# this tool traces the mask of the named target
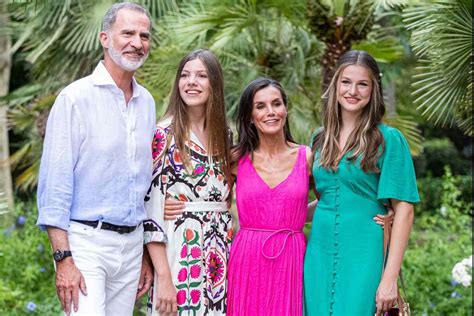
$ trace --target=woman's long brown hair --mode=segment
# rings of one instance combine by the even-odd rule
[[[364,51],[350,50],[343,55],[339,60],[334,74],[328,88],[323,95],[324,100],[323,115],[323,130],[316,135],[313,144],[313,154],[319,150],[319,165],[327,169],[337,170],[339,161],[344,154],[351,152],[347,159],[354,162],[358,157],[361,157],[360,167],[366,172],[379,172],[377,165],[378,158],[383,151],[384,145],[383,137],[376,125],[380,124],[385,113],[385,107],[381,82],[380,72],[377,64],[373,57]],[[345,68],[351,65],[357,65],[365,67],[369,72],[372,83],[372,91],[370,101],[364,108],[358,119],[358,124],[350,135],[344,148],[340,150],[338,138],[339,139],[342,122],[340,106],[337,100],[337,88],[340,76]]]
[[[210,95],[207,102],[204,128],[208,130],[207,149],[208,155],[214,157],[222,166],[226,179],[229,180],[230,170],[229,163],[230,141],[225,109],[224,92],[223,72],[220,64],[216,57],[208,50],[199,49],[190,53],[181,60],[178,67],[168,107],[165,114],[173,117],[171,125],[171,129],[174,134],[176,146],[180,152],[182,160],[185,166],[190,167],[190,155],[189,148],[186,148],[185,141],[189,139],[189,119],[187,111],[187,106],[182,99],[179,92],[179,82],[182,70],[187,62],[199,58],[206,68],[210,85]]]

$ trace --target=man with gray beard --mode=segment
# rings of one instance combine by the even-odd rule
[[[38,186],[38,226],[47,229],[56,266],[56,280],[57,294],[66,315],[132,315],[135,299],[145,293],[151,285],[152,273],[149,258],[143,254],[143,231],[142,222],[146,217],[143,198],[151,183],[152,165],[152,144],[155,122],[155,108],[153,99],[149,92],[137,83],[133,76],[135,71],[143,64],[149,54],[151,22],[148,12],[140,6],[132,3],[120,3],[112,6],[105,15],[100,40],[104,53],[104,60],[99,63],[91,75],[74,82],[61,91],[56,100],[48,119]]]

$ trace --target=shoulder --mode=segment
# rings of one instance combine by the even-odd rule
[[[315,129],[311,135],[310,139],[309,146],[312,147],[315,141],[316,137],[324,131],[323,127],[319,127]]]
[[[399,137],[403,137],[403,134],[396,128],[388,125],[384,123],[382,123],[378,125],[379,132],[380,131],[386,140],[388,138]]]
[[[164,116],[157,122],[156,127],[164,130],[168,131],[172,123],[173,117],[171,116]]]
[[[155,104],[154,99],[151,93],[144,87],[137,82],[137,86],[140,92],[140,96],[142,97],[144,102]]]
[[[308,168],[308,170],[311,170],[313,161],[313,155],[312,151],[310,147],[305,145],[301,145],[304,147],[306,156],[306,160]]]
[[[91,90],[93,89],[92,74],[83,78],[77,80],[71,83],[58,93],[58,97],[63,97],[68,99],[72,101],[78,101],[76,100],[87,99],[91,94]]]
[[[165,117],[157,123],[155,128],[152,146],[152,151],[153,159],[155,160],[160,158],[166,149],[170,145],[167,143],[172,141],[168,136],[170,133],[170,129],[172,118],[170,117]]]

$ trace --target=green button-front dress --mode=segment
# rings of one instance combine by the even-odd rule
[[[375,296],[381,278],[383,249],[383,230],[372,218],[377,214],[385,214],[387,211],[383,204],[390,198],[415,203],[419,200],[413,163],[406,140],[397,129],[381,124],[379,128],[384,137],[385,149],[378,162],[380,173],[365,173],[360,167],[360,160],[351,163],[343,157],[336,172],[329,171],[319,166],[319,158],[316,152],[313,168],[313,173],[317,190],[321,195],[314,215],[311,233],[308,241],[304,266],[304,305],[305,315],[310,316],[342,315],[347,316],[373,316],[376,310]]]

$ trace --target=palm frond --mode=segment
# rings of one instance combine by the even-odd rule
[[[421,113],[436,124],[443,126],[457,125],[468,135],[473,135],[472,122],[472,111],[467,109],[466,104],[472,104],[472,72],[471,68],[472,52],[472,15],[464,0],[451,1],[439,0],[432,4],[422,4],[407,8],[403,12],[404,21],[408,30],[412,32],[411,44],[414,52],[420,59],[417,69],[418,74],[413,77],[414,81],[412,85],[413,89],[414,101]]]
[[[422,152],[424,139],[418,127],[418,125],[412,116],[398,116],[391,118],[386,118],[385,121],[388,125],[392,126],[400,130],[405,137],[409,145],[411,154],[415,156],[419,155]]]

